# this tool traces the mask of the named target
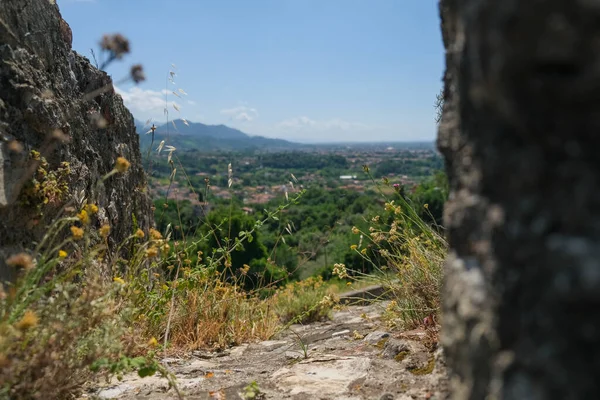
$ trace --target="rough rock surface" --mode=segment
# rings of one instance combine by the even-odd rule
[[[447,386],[444,362],[440,349],[432,353],[424,344],[428,335],[425,330],[400,333],[385,333],[379,318],[386,304],[373,304],[368,306],[350,306],[334,313],[331,321],[291,327],[295,334],[287,330],[273,340],[239,346],[220,353],[197,352],[190,358],[163,360],[175,374],[186,399],[239,399],[246,386],[255,380],[263,397],[255,398],[310,400],[325,399],[338,400],[385,399],[389,400],[434,399],[447,399]],[[164,379],[157,377],[139,378],[135,375],[127,375],[122,381],[91,387],[84,398],[125,399],[175,399],[175,395]],[[298,337],[307,346],[306,358]],[[376,336],[382,339],[373,345],[371,341]]]
[[[600,334],[600,156],[600,68],[600,7],[593,1],[441,0],[442,34],[446,48],[445,105],[437,142],[445,157],[452,190],[444,214],[451,250],[446,269],[442,339],[451,376],[451,388],[455,399],[569,399],[600,398]]]
[[[7,278],[10,272],[2,267],[7,255],[31,246],[45,232],[47,224],[64,202],[84,190],[87,198],[101,207],[95,225],[109,223],[112,229],[110,241],[113,245],[132,233],[134,215],[140,227],[147,228],[151,222],[150,200],[145,193],[146,181],[141,165],[138,136],[135,130],[133,117],[123,104],[122,99],[111,90],[87,100],[83,96],[97,89],[111,86],[111,77],[91,65],[88,60],[71,50],[71,30],[61,17],[57,5],[47,0],[0,0],[0,278]],[[31,150],[39,151],[49,162],[49,171],[55,170],[63,160],[69,162],[71,171],[68,177],[68,193],[62,201],[43,205],[41,219],[34,205],[23,206],[23,184],[34,175],[37,164],[28,158]],[[97,179],[111,170],[118,156],[123,156],[131,162],[131,169],[123,176],[114,176],[101,187],[97,186]],[[106,121],[105,127],[98,127],[98,120]]]

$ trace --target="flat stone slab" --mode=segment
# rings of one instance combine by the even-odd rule
[[[334,356],[328,357],[323,357],[312,359],[302,361],[288,368],[282,368],[275,372],[271,378],[276,384],[278,388],[291,395],[304,394],[309,394],[319,398],[343,393],[347,391],[351,383],[358,379],[366,377],[371,363],[371,359],[364,357],[340,357]]]

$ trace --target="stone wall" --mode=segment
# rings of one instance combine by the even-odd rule
[[[46,230],[48,224],[64,204],[73,199],[73,195],[83,193],[90,201],[99,204],[100,211],[94,221],[96,227],[108,222],[112,229],[109,243],[113,246],[132,232],[134,217],[140,227],[147,228],[152,222],[151,203],[146,193],[146,180],[142,168],[138,136],[135,130],[133,117],[112,89],[110,76],[92,66],[88,60],[71,49],[71,30],[59,13],[58,6],[47,0],[0,0],[0,278],[8,278],[11,272],[3,266],[7,255],[26,249],[30,249]],[[31,150],[39,151],[48,161],[47,171],[56,171],[64,161],[69,163],[70,172],[66,178],[68,190],[61,199],[53,199],[40,207],[27,201],[27,184],[40,164],[30,158]],[[120,155],[131,161],[131,167],[125,175],[114,176],[98,187],[98,179],[110,171]],[[85,95],[104,87],[110,88],[105,93],[86,99]]]

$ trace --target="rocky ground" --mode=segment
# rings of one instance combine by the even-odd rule
[[[341,310],[333,312],[331,320],[302,326],[294,325],[273,340],[243,345],[218,353],[196,352],[186,358],[171,358],[163,360],[177,376],[178,384],[186,399],[292,399],[296,400],[321,399],[357,400],[364,399],[406,400],[411,399],[447,399],[447,378],[441,349],[431,349],[431,333],[423,329],[401,333],[387,331],[379,320],[386,303],[381,302],[364,306],[346,306]],[[120,399],[176,399],[176,395],[164,379],[157,376],[142,379],[132,373],[122,380],[90,388],[83,398]]]

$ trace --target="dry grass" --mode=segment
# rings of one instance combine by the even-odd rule
[[[279,324],[277,319],[267,301],[261,300],[254,295],[246,292],[238,286],[222,282],[219,278],[207,277],[197,277],[193,272],[188,276],[183,278],[177,286],[170,330],[170,341],[171,351],[187,351],[205,347],[222,348],[245,342],[267,339],[275,332]],[[165,315],[168,310],[164,309],[162,315],[153,321],[148,321],[147,327],[150,334],[161,336],[166,330],[167,319]],[[169,298],[169,293],[163,294]]]

